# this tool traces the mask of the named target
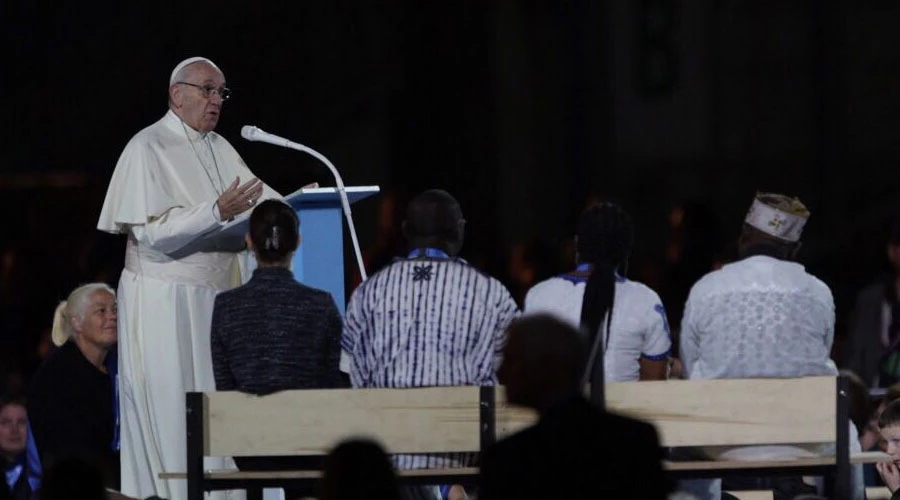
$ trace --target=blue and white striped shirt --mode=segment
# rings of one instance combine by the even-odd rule
[[[355,290],[348,305],[343,329],[342,346],[350,361],[349,372],[353,387],[397,388],[431,386],[494,385],[502,347],[505,342],[505,329],[518,312],[517,305],[506,288],[497,280],[480,272],[461,259],[429,258],[398,259],[371,277]],[[443,457],[410,456],[397,459],[397,467],[404,468],[444,467],[466,465],[467,460],[456,460]]]

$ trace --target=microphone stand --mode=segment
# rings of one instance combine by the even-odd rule
[[[342,178],[336,168],[326,157],[315,150],[306,146],[264,132],[253,126],[254,131],[248,131],[246,136],[242,129],[242,135],[248,140],[268,142],[288,148],[307,153],[326,165],[335,179],[344,214],[347,222],[359,270],[362,280],[365,281],[367,277],[352,216],[350,205]]]
[[[331,172],[336,182],[339,195],[350,234],[354,251],[362,281],[366,280],[367,276],[353,220],[350,205],[343,180],[338,171],[330,161],[323,155],[311,148],[295,143],[287,141],[289,148],[304,152],[314,157],[327,166]]]

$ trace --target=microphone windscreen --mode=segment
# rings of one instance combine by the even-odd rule
[[[256,141],[256,134],[259,129],[255,126],[246,125],[241,128],[241,136],[245,139],[251,141]]]

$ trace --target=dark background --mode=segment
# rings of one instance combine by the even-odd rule
[[[756,189],[798,195],[812,210],[802,257],[809,270],[831,285],[838,305],[838,336],[843,334],[856,290],[884,270],[884,227],[897,205],[899,31],[900,3],[889,1],[637,0],[546,2],[303,1],[299,2],[29,2],[14,0],[2,3],[3,58],[0,97],[5,127],[0,154],[0,200],[5,217],[2,234],[2,357],[27,373],[38,361],[55,304],[79,283],[100,279],[115,285],[122,264],[123,238],[101,234],[94,229],[108,181],[121,149],[132,135],[164,115],[169,74],[176,63],[194,54],[209,57],[222,68],[235,97],[226,106],[217,131],[230,140],[258,176],[285,194],[310,181],[333,186],[326,169],[302,154],[240,139],[240,126],[252,124],[320,150],[340,168],[348,185],[380,185],[384,193],[353,207],[370,272],[399,250],[396,229],[410,194],[437,186],[458,196],[469,224],[464,257],[503,280],[520,300],[530,284],[569,267],[574,219],[590,198],[614,199],[632,212],[637,226],[637,243],[628,274],[658,289],[676,326],[690,284],[718,263],[732,258],[732,243]],[[348,253],[348,282],[353,282],[353,262]]]

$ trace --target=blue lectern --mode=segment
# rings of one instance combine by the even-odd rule
[[[296,279],[304,284],[330,292],[341,314],[345,312],[344,261],[343,240],[344,230],[343,211],[337,187],[326,188],[302,188],[289,195],[285,196],[284,201],[294,208],[300,220],[301,243],[294,257],[292,267]],[[221,232],[233,236],[242,236],[248,232],[250,210],[225,226]],[[364,186],[360,187],[346,187],[348,201],[352,204],[379,192],[379,186]]]

